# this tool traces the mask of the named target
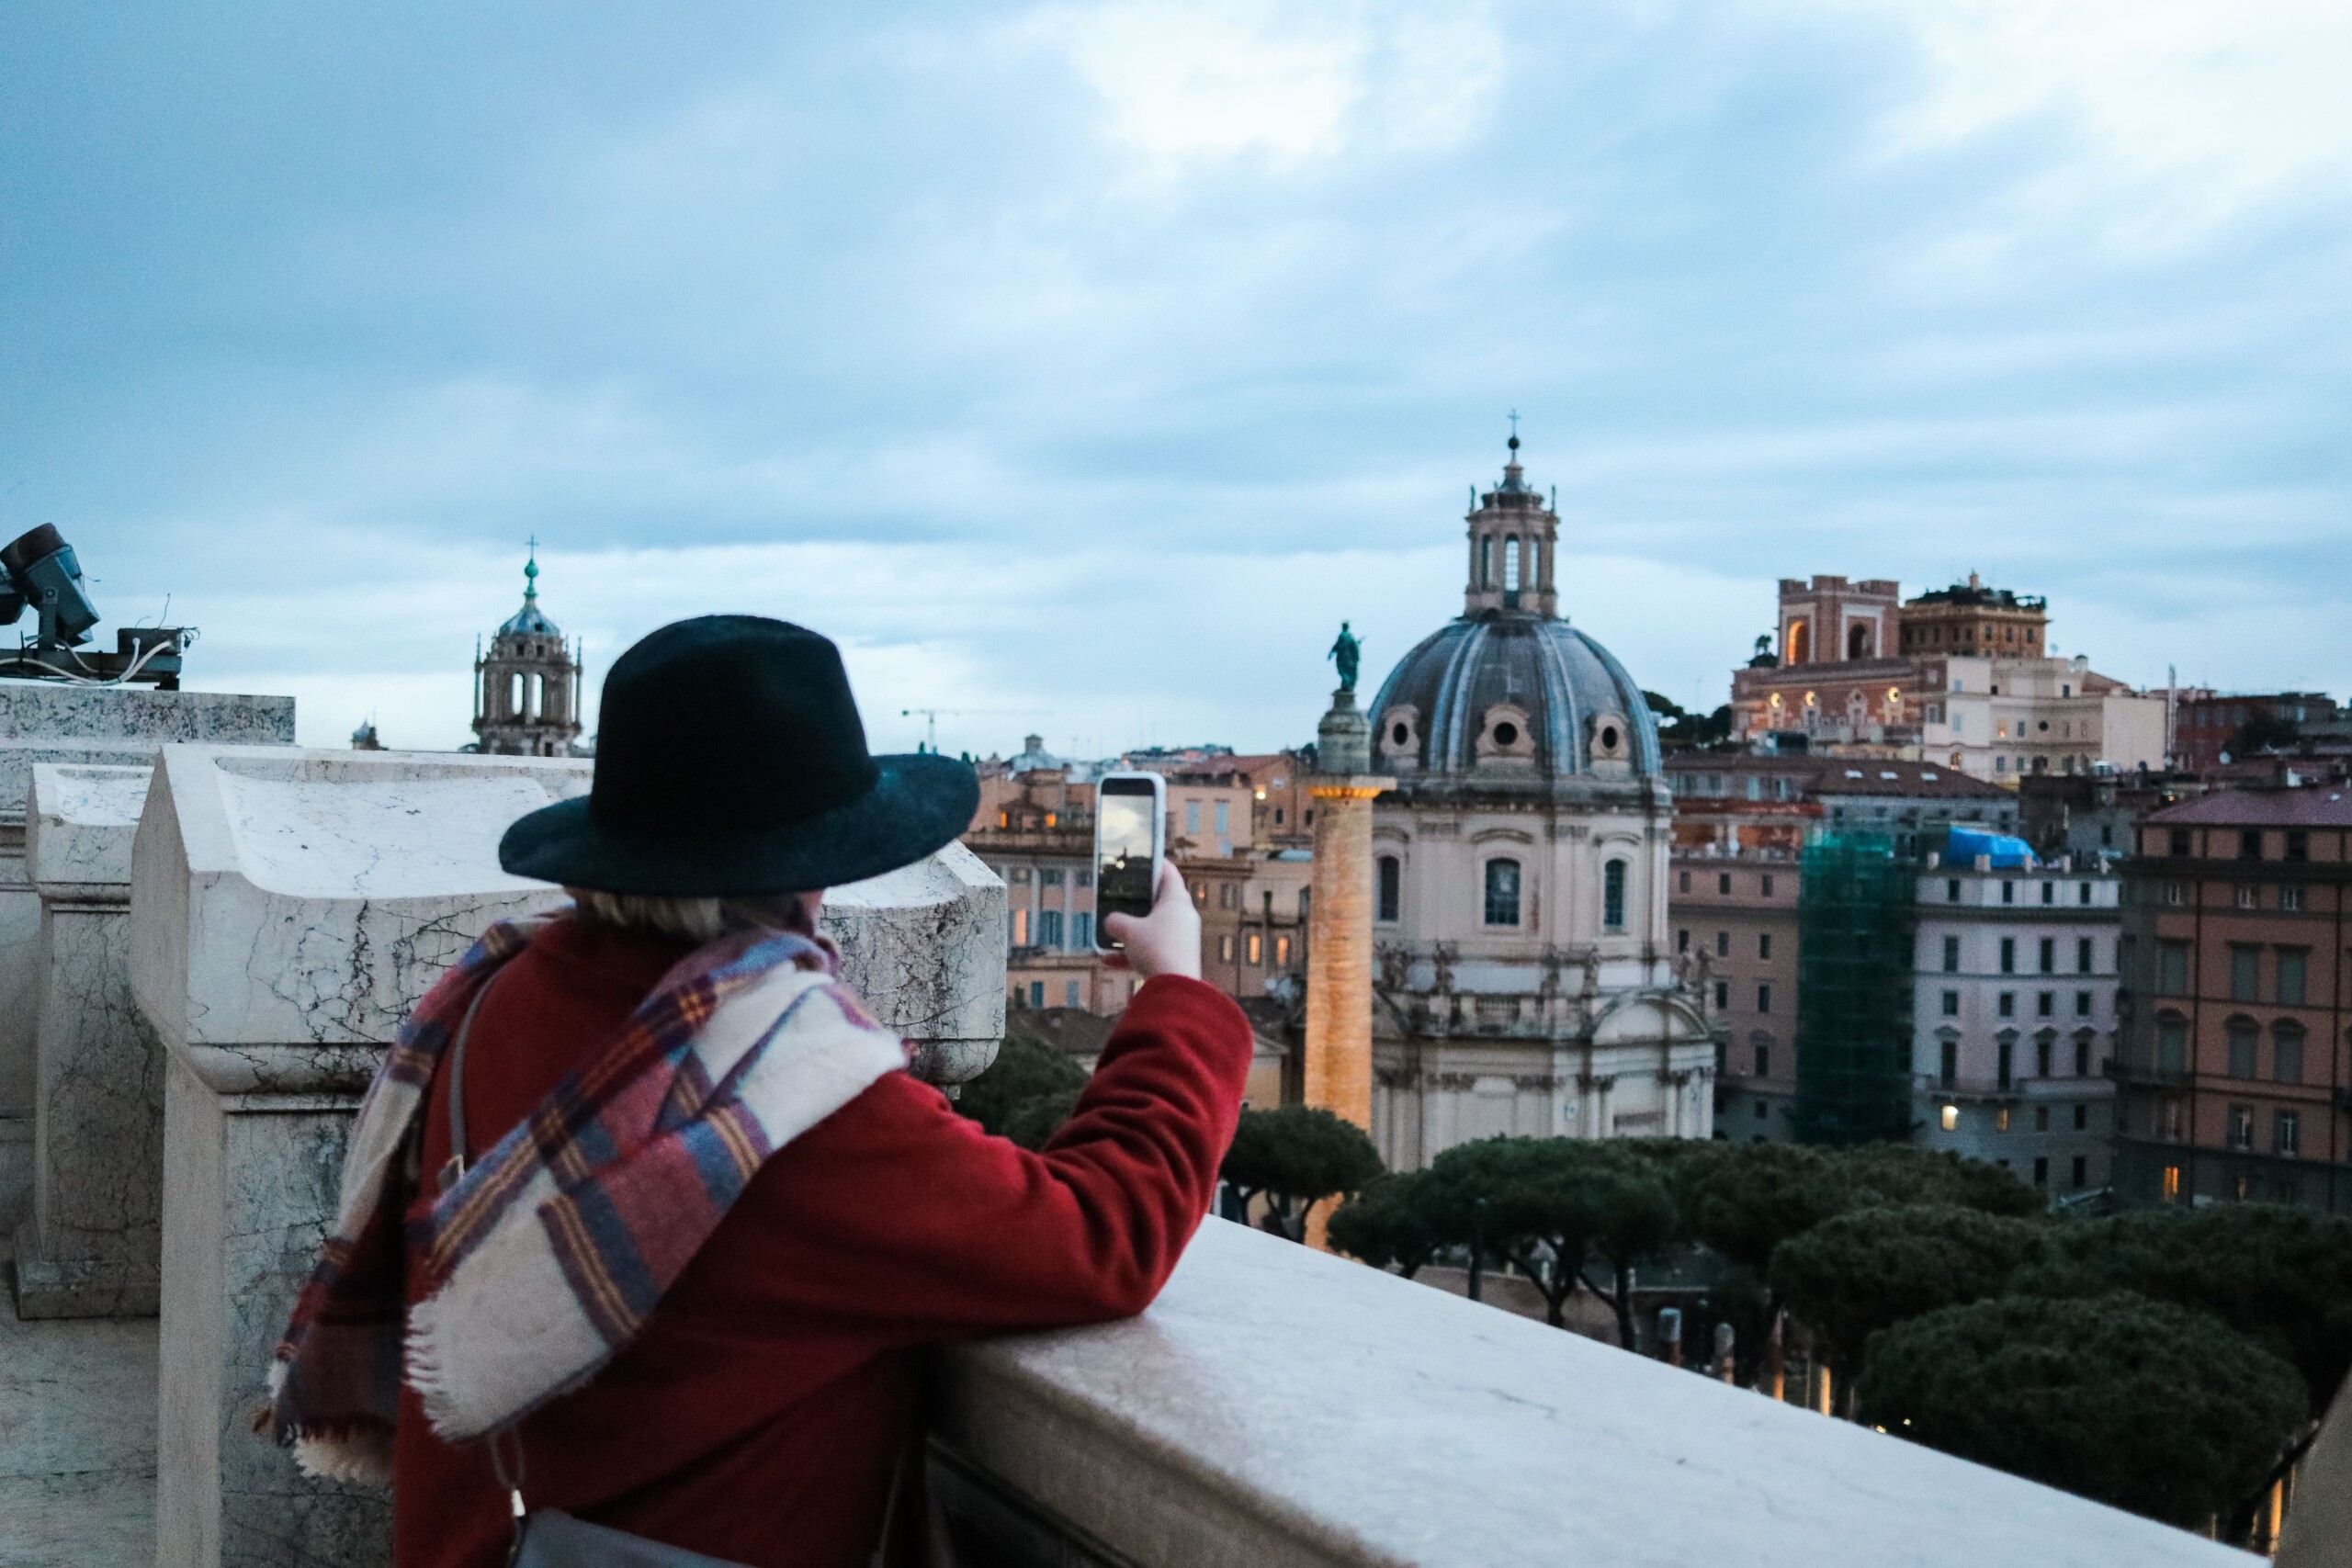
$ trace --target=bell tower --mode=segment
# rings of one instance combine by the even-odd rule
[[[478,647],[475,667],[473,729],[481,753],[537,756],[570,756],[580,733],[581,656],[537,604],[536,538],[525,569],[526,587],[522,607],[494,633],[487,655]]]
[[[1500,485],[1480,495],[1474,491],[1474,509],[1467,513],[1468,570],[1464,598],[1464,615],[1522,615],[1548,620],[1557,617],[1554,572],[1558,518],[1537,491],[1524,482],[1514,413],[1513,431],[1508,442],[1509,456]]]

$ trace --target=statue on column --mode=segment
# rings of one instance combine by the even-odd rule
[[[1359,639],[1352,635],[1348,622],[1344,621],[1333,646],[1327,653],[1327,658],[1335,661],[1339,674],[1341,691],[1352,693],[1356,684],[1360,663],[1361,647]]]

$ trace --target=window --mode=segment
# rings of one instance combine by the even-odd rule
[[[1960,1012],[1961,994],[1955,990],[1944,990],[1940,997],[1940,1008],[1941,1015],[1947,1017],[1957,1017]]]
[[[2278,909],[2288,912],[2301,912],[2305,908],[2305,891],[2301,886],[2281,886],[2277,890]]]
[[[2035,1111],[2035,1131],[2040,1132],[2046,1132],[2050,1130],[2051,1122],[2050,1108],[2046,1105],[2037,1106]]]
[[[1998,1016],[2006,1018],[2016,1016],[2016,994],[2009,992],[2003,992],[1998,995],[1996,1008]]]
[[[1263,948],[1262,933],[1252,931],[1246,935],[1246,963],[1252,965],[1257,965],[1262,963]]]
[[[2254,1145],[2254,1109],[2245,1104],[2231,1104],[2227,1111],[2227,1146],[2234,1150],[2250,1151]]]
[[[2004,880],[2001,885],[2001,903],[2006,905],[2015,904],[2015,882]]]
[[[2278,1005],[2301,1007],[2306,1003],[2307,950],[2281,948],[2276,953],[2276,998]]]
[[[1960,968],[1960,938],[1956,935],[1945,935],[1942,943],[1942,971],[1948,973],[1957,973]]]
[[[1039,886],[1043,887],[1062,887],[1065,884],[1065,874],[1062,868],[1048,867],[1040,869],[1038,878]]]
[[[1728,1010],[1728,981],[1717,980],[1714,988],[1714,1005],[1719,1011]]]
[[[2055,1016],[2056,993],[2044,990],[2037,995],[2036,1015],[2044,1018]]]
[[[2011,1109],[2006,1105],[1996,1109],[1994,1120],[1995,1131],[2007,1134],[2011,1129]],[[2006,1160],[1998,1162],[2004,1169],[2007,1168]]]
[[[1064,1007],[1075,1009],[1080,1006],[1081,983],[1076,979],[1070,979],[1065,982],[1064,990]]]
[[[2284,1157],[2294,1157],[2300,1155],[2300,1115],[2299,1111],[2283,1110],[2274,1112],[2273,1124],[2273,1154]]]
[[[2093,904],[2093,885],[2088,882],[2083,882],[2078,885],[2078,905],[2087,907]]]
[[[2170,829],[2168,853],[2175,857],[2188,857],[2193,855],[2192,831],[2185,829]]]
[[[1951,1040],[1941,1041],[1939,1066],[1939,1080],[1942,1087],[1951,1088],[1956,1083],[1957,1072],[1958,1042]],[[1951,1130],[1952,1124],[1948,1119],[1945,1124],[1946,1130]]]
[[[1187,799],[1185,803],[1185,812],[1186,834],[1197,836],[1201,829],[1200,800],[1195,797]]]
[[[2055,955],[2056,948],[2055,939],[2045,937],[2039,940],[2038,953],[2040,972],[2045,975],[2054,973],[2056,968]]]
[[[2075,1042],[2074,1072],[2075,1077],[2087,1077],[2090,1071],[2090,1055],[2092,1040],[2088,1031],[2078,1032]],[[2078,1109],[2078,1126],[2080,1113]]]
[[[1690,871],[1685,870],[1679,874],[1678,888],[1679,893],[1687,895],[1692,891],[1692,878]]]
[[[2083,990],[2075,993],[2075,1015],[2079,1018],[2087,1018],[2093,1014],[2093,992]]]
[[[1401,902],[1401,858],[1392,855],[1383,855],[1377,861],[1377,890],[1376,917],[1380,921],[1392,922],[1400,919]]]
[[[1771,1010],[1771,988],[1770,984],[1758,984],[1757,990],[1757,998],[1756,1011],[1760,1014],[1769,1014]]]
[[[2046,906],[2053,905],[2055,897],[2055,884],[2045,880],[2041,886],[2041,903]]]
[[[1093,926],[1093,913],[1080,910],[1071,916],[1071,944],[1074,949],[1084,951],[1094,945]]]
[[[1230,963],[1234,957],[1235,944],[1233,935],[1224,934],[1218,938],[1218,957],[1221,962]]]
[[[2256,829],[2245,829],[2239,831],[2238,859],[2246,860],[2259,860],[2263,858],[2261,830]]]
[[[1219,908],[1226,909],[1234,909],[1239,907],[1240,887],[1238,884],[1228,881],[1220,885],[1219,891]]]
[[[1769,1044],[1759,1043],[1754,1045],[1754,1076],[1761,1077],[1769,1076],[1770,1049]]]
[[[1091,869],[1078,869],[1073,874],[1074,886],[1080,888],[1091,888],[1093,885],[1093,874]]]
[[[2156,1028],[2157,1066],[2160,1071],[2169,1074],[2178,1074],[2185,1071],[2187,1054],[2187,1021],[2177,1013],[2159,1016]]]
[[[1997,1084],[2000,1089],[2007,1089],[2012,1086],[2014,1068],[2014,1042],[2005,1039],[1997,1042]],[[2006,1110],[2003,1111],[2000,1130],[2006,1131]]]
[[[1290,962],[1291,937],[1287,935],[1278,935],[1274,942],[1274,965],[1279,968],[1287,967]]]
[[[2233,889],[2234,906],[2241,909],[2256,909],[2260,908],[2259,888],[2256,884],[2239,884]]]
[[[1521,866],[1515,860],[1498,859],[1488,862],[1485,869],[1485,922],[1489,925],[1516,926],[1520,923],[1520,896]]]
[[[2188,980],[2189,946],[2188,942],[2165,942],[2159,943],[2157,987],[2158,995],[2172,997],[2185,997],[2188,995]]]
[[[2176,907],[2183,906],[2186,902],[2186,884],[2176,881],[2168,881],[2164,886],[2164,900],[2166,905]]]
[[[1038,921],[1038,940],[1040,945],[1059,950],[1063,945],[1064,929],[1064,912],[1054,908],[1039,911]]]
[[[1042,1009],[1045,1005],[1045,983],[1041,981],[1032,981],[1028,987],[1028,1006],[1033,1009]]]
[[[2259,999],[2260,948],[2250,944],[2232,944],[2230,956],[2231,1000],[2252,1001]]]
[[[2258,1041],[2258,1030],[2253,1020],[2241,1017],[2230,1019],[2226,1026],[2227,1050],[2227,1069],[2229,1076],[2235,1078],[2251,1079],[2256,1076],[2256,1059]]]
[[[2273,1025],[2274,1058],[2274,1080],[2285,1084],[2301,1084],[2303,1080],[2305,1031],[2292,1021],[2280,1021]]]
[[[2037,1156],[2033,1162],[2033,1183],[2038,1187],[2047,1187],[2049,1179],[2049,1160],[2047,1156]]]
[[[1611,931],[1623,931],[1626,924],[1626,894],[1627,863],[1622,860],[1611,860],[1604,864],[1603,906],[1603,926]]]
[[[1311,917],[1312,911],[1312,887],[1301,887],[1297,895],[1297,915],[1300,921],[1305,924]]]
[[[1771,957],[1771,935],[1769,931],[1758,934],[1758,960],[1769,961]]]
[[[1948,902],[1956,903],[1961,902],[1962,893],[1962,884],[1959,878],[1949,878],[1946,882],[1946,897]]]
[[[2285,833],[2284,858],[2290,862],[2306,862],[2309,858],[2309,833],[2304,829],[2290,829]]]
[[[1521,588],[1521,542],[1517,536],[1510,536],[1505,540],[1503,586],[1506,593],[1515,594]]]
[[[1956,1105],[1947,1104],[1940,1108],[1939,1120],[1942,1130],[1950,1132],[1956,1130],[1959,1117],[1959,1109]]]
[[[2088,1122],[2088,1105],[2078,1103],[2073,1107],[2072,1123],[2075,1131],[2084,1131],[2087,1129]]]
[[[2081,974],[2092,974],[2095,969],[2094,946],[2092,938],[2086,937],[2077,938],[2076,948],[2076,973]]]
[[[1215,803],[1215,829],[1217,836],[1223,838],[1229,835],[1229,801],[1219,800]]]
[[[1012,946],[1020,947],[1029,946],[1030,917],[1031,911],[1025,908],[1016,908],[1011,912],[1012,921]]]
[[[2012,974],[2016,972],[2017,964],[2016,941],[2015,937],[2003,937],[1999,943],[1999,969],[2002,974]]]
[[[1728,956],[1730,950],[1730,940],[1728,931],[1720,931],[1716,933],[1715,951],[1718,956]]]
[[[1732,891],[1732,880],[1729,873],[1721,873],[1718,877],[1718,891],[1720,896],[1729,896]]]
[[[1772,897],[1774,894],[1774,877],[1768,874],[1760,876],[1760,897],[1767,898]]]
[[[1687,953],[1690,948],[1690,931],[1687,929],[1681,929],[1677,931],[1677,953]]]
[[[2036,1038],[2036,1076],[2046,1078],[2052,1076],[2054,1038],[2046,1032]],[[2045,1110],[2041,1125],[2045,1130],[2047,1125]]]
[[[2162,1168],[2160,1179],[2160,1200],[2166,1202],[2178,1202],[2180,1195],[2180,1167],[2177,1165],[2167,1165]]]
[[[2086,1184],[2086,1157],[2077,1154],[2071,1158],[2071,1187],[2079,1190]]]
[[[1012,871],[1009,881],[1014,885],[1026,886],[1032,882],[1031,869],[1026,866],[1015,866]]]

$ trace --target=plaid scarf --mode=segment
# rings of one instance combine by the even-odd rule
[[[297,1303],[271,1373],[273,1405],[262,1419],[311,1474],[388,1482],[399,1384],[404,1370],[435,1433],[449,1442],[482,1438],[586,1382],[631,1339],[767,1156],[907,1061],[905,1048],[837,981],[831,946],[782,931],[739,932],[701,947],[668,972],[624,1026],[405,1228],[430,1085],[444,1051],[492,977],[546,922],[493,924],[420,1003],[378,1069],[350,1134],[335,1225]],[[432,1284],[412,1314],[405,1307],[412,1250]]]

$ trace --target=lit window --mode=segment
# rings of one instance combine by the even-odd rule
[[[1276,967],[1286,967],[1290,961],[1291,938],[1285,934],[1275,938],[1274,953],[1274,964]]]
[[[1261,963],[1262,955],[1262,938],[1261,933],[1253,931],[1247,935],[1247,952],[1246,962],[1253,965]]]
[[[1953,1104],[1945,1104],[1940,1110],[1940,1124],[1943,1131],[1950,1132],[1956,1130],[1959,1118],[1959,1108]]]

